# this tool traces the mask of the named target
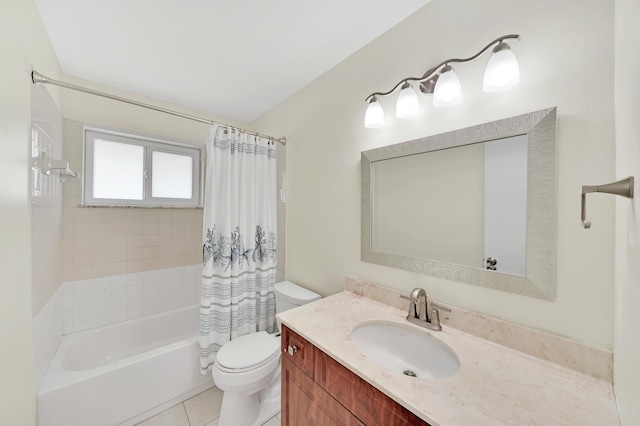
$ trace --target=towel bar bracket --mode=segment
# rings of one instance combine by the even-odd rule
[[[68,162],[61,160],[57,160],[50,157],[44,152],[40,152],[39,156],[32,159],[32,167],[43,174],[50,175],[54,171],[58,171],[60,174],[60,181],[64,183],[69,178],[78,178],[80,174],[70,169]]]
[[[634,177],[631,176],[615,182],[603,185],[592,186],[586,185],[582,186],[581,203],[581,218],[582,224],[585,229],[589,229],[591,226],[591,221],[586,219],[586,194],[591,193],[606,193],[621,196],[628,198],[633,198],[634,190]]]

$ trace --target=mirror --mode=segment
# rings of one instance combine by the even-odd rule
[[[362,224],[361,259],[365,261],[548,300],[555,299],[555,180],[556,108],[552,108],[368,151],[362,152]]]

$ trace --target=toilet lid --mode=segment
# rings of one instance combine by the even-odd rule
[[[318,294],[289,281],[282,281],[275,284],[274,289],[277,296],[295,305],[301,305],[320,299],[321,295]]]
[[[218,352],[216,356],[216,360],[219,365],[225,369],[232,370],[239,370],[243,371],[259,367],[279,355],[280,343],[280,339],[276,338],[264,331],[260,331],[239,337],[224,345]]]

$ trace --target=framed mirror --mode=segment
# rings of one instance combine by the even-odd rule
[[[556,107],[367,151],[361,152],[361,257],[364,261],[548,300],[555,299],[556,124]]]

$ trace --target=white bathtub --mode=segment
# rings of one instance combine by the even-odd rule
[[[198,326],[199,316],[199,305],[193,306],[87,331],[65,335],[62,340],[37,396],[38,426],[101,426],[132,425],[213,386],[211,374],[200,375],[199,368]]]

